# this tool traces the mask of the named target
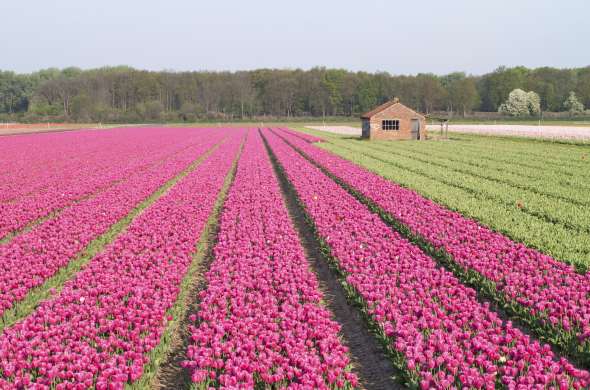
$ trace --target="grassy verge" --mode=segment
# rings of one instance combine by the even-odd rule
[[[14,304],[12,308],[4,312],[0,320],[0,334],[5,328],[10,326],[32,313],[41,301],[48,299],[54,294],[58,294],[62,289],[65,282],[69,280],[96,255],[104,250],[103,249],[129,226],[133,220],[144,210],[155,202],[169,190],[173,186],[187,175],[206,159],[213,151],[219,147],[220,142],[192,163],[181,172],[167,182],[138,205],[125,217],[110,227],[108,231],[91,241],[82,252],[81,252],[64,267],[60,268],[57,273],[48,279],[41,285],[34,288],[29,291],[24,299]]]
[[[196,275],[205,259],[212,250],[215,241],[210,238],[215,237],[218,229],[219,218],[224,203],[236,173],[238,161],[241,155],[244,143],[243,142],[226,177],[223,185],[214,205],[211,213],[196,245],[196,249],[192,256],[193,259],[186,274],[183,278],[180,287],[180,292],[173,306],[166,313],[166,317],[171,316],[172,320],[168,321],[158,345],[148,353],[148,361],[144,366],[144,373],[140,379],[132,384],[125,385],[127,390],[138,390],[155,387],[155,383],[162,363],[166,361],[172,345],[181,326],[185,326],[188,313],[187,309],[190,305],[191,292],[198,286]]]
[[[590,368],[590,343],[587,342],[580,344],[576,335],[581,329],[573,329],[567,332],[561,325],[551,325],[548,316],[534,315],[525,307],[512,300],[504,294],[496,289],[495,283],[474,270],[465,268],[455,261],[451,255],[443,249],[437,249],[424,237],[411,231],[411,229],[388,213],[371,200],[320,165],[311,159],[302,151],[283,138],[286,143],[343,188],[377,215],[387,224],[451,272],[464,284],[475,289],[481,298],[487,299],[493,302],[520,325],[527,329],[539,339],[552,345],[562,354],[570,358],[573,363],[585,368]]]

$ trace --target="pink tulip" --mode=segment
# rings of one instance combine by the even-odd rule
[[[223,133],[213,131],[191,134],[184,130],[165,142],[162,134],[154,133],[152,140],[139,148],[138,158],[128,156],[129,162],[114,170],[111,174],[124,175],[124,180],[120,177],[111,185],[91,196],[72,205],[64,210],[56,217],[46,221],[32,230],[18,236],[7,244],[0,246],[0,267],[3,271],[0,275],[0,316],[15,303],[25,298],[29,290],[42,284],[68,263],[94,239],[104,233],[115,223],[126,216],[142,201],[204,153],[223,138]],[[126,144],[131,144],[138,135],[137,130],[133,133],[125,133],[123,137],[115,132],[114,138]],[[93,189],[101,186],[90,177]],[[159,140],[164,142],[163,149],[156,149]],[[0,204],[0,208],[4,206],[17,207],[13,204]],[[149,139],[152,129],[145,134]]]

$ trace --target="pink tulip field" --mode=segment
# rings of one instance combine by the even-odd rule
[[[44,302],[29,316],[14,326],[6,329],[0,337],[0,387],[26,388],[34,383],[39,389],[57,382],[69,389],[68,382],[84,388],[94,386],[98,389],[122,388],[125,382],[137,380],[141,375],[146,359],[145,354],[156,346],[167,320],[166,311],[173,303],[181,280],[191,261],[191,253],[208,217],[220,189],[241,143],[242,134],[238,133],[225,142],[205,161],[136,219],[127,230],[50,299]]]
[[[0,277],[0,315],[16,301],[22,300],[30,289],[41,284],[58,270],[66,265],[90,242],[127,214],[141,201],[171,178],[189,165],[196,155],[201,155],[222,138],[214,136],[193,147],[182,151],[162,162],[140,172],[129,174],[127,179],[96,196],[87,199],[71,206],[54,219],[47,220],[36,228],[17,237],[9,243],[0,247],[0,263],[5,271]],[[90,227],[85,223],[92,220]]]
[[[321,237],[352,290],[362,301],[368,315],[372,317],[399,356],[410,379],[424,388],[445,388],[456,385],[480,388],[494,388],[497,381],[506,386],[536,385],[583,388],[589,384],[590,374],[586,371],[576,369],[564,359],[556,362],[549,346],[535,342],[490,310],[488,305],[477,303],[474,290],[465,287],[450,273],[438,267],[435,262],[418,248],[392,231],[374,214],[272,132],[266,130],[265,134]],[[518,369],[526,366],[527,370]]]
[[[354,385],[356,381],[354,374],[347,373],[349,362],[345,348],[338,339],[339,325],[330,319],[330,314],[320,303],[322,297],[316,277],[310,270],[282,199],[279,186],[259,133],[250,133],[239,162],[235,180],[225,204],[220,224],[219,240],[215,248],[215,260],[206,276],[208,288],[201,295],[201,305],[193,328],[186,366],[192,370],[193,381],[206,385],[254,387],[257,375],[262,383],[283,387],[328,389],[332,387],[343,388]]]
[[[0,136],[0,389],[134,389],[155,388],[230,389],[381,389],[374,383],[376,370],[367,370],[366,348],[334,302],[339,296],[357,325],[380,347],[369,352],[396,374],[389,379],[400,389],[590,389],[590,275],[507,236],[318,146],[323,138],[286,128],[237,128],[128,127],[124,128]]]
[[[81,132],[70,135],[75,139],[60,143],[56,134],[45,134],[20,136],[15,145],[11,145],[2,161],[1,170],[5,172],[0,188],[0,240],[12,231],[24,227],[29,223],[86,196],[92,195],[127,177],[133,173],[156,163],[162,159],[199,141],[193,138],[185,138],[182,132],[172,130],[166,133],[156,132],[146,127],[147,137],[138,139],[130,129],[125,129],[115,137],[111,135],[103,138],[92,132],[88,134]],[[32,146],[20,138],[31,139]],[[45,138],[41,142],[34,137]],[[68,158],[59,158],[65,153]],[[61,135],[61,139],[69,137]],[[42,146],[47,150],[39,150]]]
[[[412,191],[399,186],[350,162],[318,148],[314,147],[283,130],[278,131],[314,161],[366,198],[416,235],[421,237],[427,244],[450,255],[450,261],[460,267],[465,279],[481,284],[482,288],[489,288],[489,295],[527,322],[531,323],[540,333],[566,349],[570,349],[583,356],[584,360],[590,363],[590,272],[583,275],[576,272],[573,266],[567,265],[537,251],[515,242],[457,213],[446,209]]]

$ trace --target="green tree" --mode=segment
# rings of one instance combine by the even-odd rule
[[[466,77],[464,73],[455,72],[442,78],[441,82],[443,86],[447,91],[447,111],[452,112],[460,109],[464,118],[467,112],[472,111],[480,102],[479,94],[477,90],[476,83],[473,77]]]
[[[586,107],[590,107],[590,66],[578,70],[577,78],[577,82],[575,90],[578,97],[581,103]]]
[[[481,97],[482,104],[481,108],[485,111],[497,111],[499,107],[507,98],[510,92],[516,89],[520,89],[525,88],[526,80],[529,70],[523,67],[508,68],[504,67],[500,67],[490,74],[485,75],[481,78],[479,88],[479,93]]]
[[[579,102],[574,91],[571,91],[568,97],[564,102],[563,105],[566,110],[573,116],[579,114],[584,113],[585,109],[583,104]]]
[[[367,73],[361,72],[359,75],[359,84],[357,92],[357,99],[359,107],[361,112],[365,112],[368,111],[374,107],[379,103],[383,103],[379,101],[379,89],[371,76]]]
[[[570,91],[574,91],[579,102],[590,107],[590,67],[574,69],[503,67],[483,76],[468,76],[461,72],[440,76],[432,74],[395,75],[385,72],[367,73],[317,67],[309,70],[293,69],[264,69],[234,72],[182,72],[137,70],[126,66],[118,66],[84,70],[73,67],[64,69],[48,68],[27,75],[0,71],[0,110],[3,120],[90,120],[94,121],[191,120],[202,117],[227,119],[251,116],[298,116],[353,115],[366,111],[396,96],[405,104],[417,110],[428,112],[443,110],[466,113],[472,110],[496,111],[507,99],[511,91],[518,89],[538,92],[540,109],[555,111],[563,110]],[[529,107],[529,113],[538,111],[536,102]],[[534,103],[537,99],[532,95],[527,99]]]
[[[88,96],[84,94],[80,94],[72,98],[71,107],[71,111],[72,117],[76,120],[84,122],[88,122],[95,117],[94,112],[93,102]]]

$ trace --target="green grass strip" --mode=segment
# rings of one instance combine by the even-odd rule
[[[431,165],[439,169],[447,170],[446,171],[470,176],[482,182],[482,187],[492,186],[492,183],[497,183],[509,186],[532,193],[532,196],[541,196],[553,198],[560,200],[566,203],[578,206],[585,206],[590,205],[590,200],[584,197],[577,199],[573,197],[553,192],[547,190],[550,185],[558,186],[548,178],[544,178],[546,181],[546,188],[539,188],[535,185],[531,185],[519,178],[520,181],[507,179],[501,174],[497,174],[489,173],[490,169],[466,167],[464,163],[443,157],[434,156],[430,153],[424,152],[420,150],[406,150],[395,148],[383,149],[375,145],[364,145],[358,149],[354,150],[374,158],[379,159],[386,163],[390,162],[389,158],[393,158],[397,160],[400,157],[404,159],[412,159],[424,164],[427,168]],[[386,153],[390,154],[387,158],[383,155]]]
[[[190,293],[197,283],[196,275],[201,265],[209,254],[214,244],[212,237],[216,236],[221,211],[237,170],[237,164],[242,152],[245,141],[243,141],[228,173],[205,226],[196,245],[196,249],[192,256],[193,259],[186,274],[183,278],[180,287],[180,291],[174,305],[166,312],[166,316],[172,316],[172,320],[168,321],[158,345],[148,353],[148,361],[144,366],[144,371],[142,377],[132,384],[126,384],[126,389],[133,390],[138,390],[155,387],[155,383],[162,363],[166,361],[176,334],[180,326],[184,324],[188,313],[187,309],[191,303],[189,300],[191,296]]]
[[[162,186],[134,208],[130,213],[109,228],[109,230],[93,240],[73,259],[64,267],[60,268],[57,273],[48,279],[41,285],[31,289],[23,300],[16,302],[12,308],[4,312],[0,320],[0,335],[5,328],[11,326],[20,320],[31,314],[42,301],[48,299],[53,295],[52,291],[57,295],[61,290],[65,282],[69,280],[96,255],[104,250],[105,247],[127,228],[136,217],[144,210],[155,202],[169,190],[169,189],[186,176],[206,159],[224,141],[222,141],[210,149],[173,178],[169,180]]]

